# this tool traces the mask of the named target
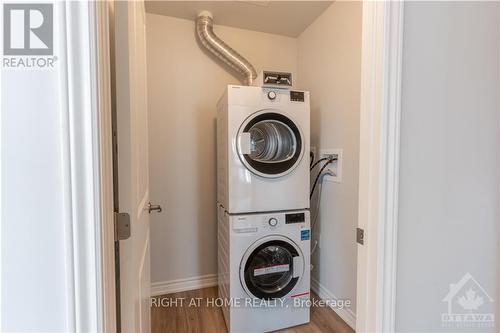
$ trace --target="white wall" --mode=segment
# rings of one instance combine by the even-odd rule
[[[352,312],[355,312],[357,249],[355,239],[355,231],[357,224],[358,198],[359,128],[361,38],[362,2],[339,2],[334,3],[299,36],[299,73],[300,87],[311,91],[311,143],[319,149],[343,148],[343,168],[342,183],[324,182],[322,197],[320,218],[314,232],[317,238],[321,234],[320,246],[316,251],[313,261],[315,267],[312,276],[335,297],[352,300]]]
[[[396,320],[396,330],[409,332],[464,331],[459,329],[441,327],[441,314],[447,312],[447,304],[441,301],[448,293],[449,284],[458,282],[467,271],[481,284],[492,297],[496,299],[498,286],[497,267],[498,262],[497,241],[497,182],[499,74],[499,3],[406,2],[404,17],[403,90],[402,109],[400,191]],[[485,303],[478,312],[495,312],[495,306],[484,299]],[[491,328],[480,330],[472,327],[471,331],[499,331]]]
[[[62,114],[59,103],[60,94],[58,90],[59,68],[52,70],[2,70],[1,173],[2,182],[1,191],[1,240],[2,326],[1,331],[65,331],[69,329],[66,310],[68,294],[66,276],[65,247],[65,208],[64,203],[65,192],[64,157]]]
[[[216,61],[199,46],[195,38],[195,30],[193,21],[151,14],[147,14],[147,36],[149,107],[150,117],[150,158],[151,200],[164,208],[164,213],[151,215],[151,249],[152,283],[217,273],[216,186],[215,133],[216,104],[227,84],[239,84],[238,78],[227,71],[226,66]],[[249,60],[257,70],[268,69],[297,72],[297,39],[216,25],[213,31]]]
[[[53,8],[54,66],[46,68],[1,68],[1,144],[0,148],[1,190],[1,240],[1,294],[0,332],[61,332],[102,330],[99,312],[101,308],[100,282],[95,271],[99,269],[99,210],[96,197],[99,173],[97,151],[93,145],[96,121],[91,78],[95,74],[91,59],[90,44],[94,31],[90,21],[90,8],[87,2],[53,2]]]

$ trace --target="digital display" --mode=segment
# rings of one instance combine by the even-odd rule
[[[296,91],[290,91],[290,100],[293,101],[304,102],[304,92]]]
[[[287,224],[296,223],[300,223],[305,222],[305,213],[293,213],[291,214],[286,214],[285,217],[285,223]]]

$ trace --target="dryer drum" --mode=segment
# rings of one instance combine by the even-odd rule
[[[292,120],[284,115],[274,112],[261,112],[253,116],[246,121],[240,130],[240,139],[245,132],[248,136],[246,139],[248,150],[238,147],[238,152],[243,163],[250,171],[260,176],[273,178],[283,176],[291,172],[300,162],[304,148],[300,130]]]
[[[293,157],[296,149],[296,140],[293,131],[284,123],[274,120],[265,120],[255,124],[249,129],[251,144],[251,153],[249,157],[256,161],[267,163],[278,163],[286,161]]]

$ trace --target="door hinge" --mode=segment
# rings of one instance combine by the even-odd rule
[[[121,240],[125,240],[129,238],[131,234],[131,230],[130,217],[128,213],[122,213],[116,212],[115,211],[114,216],[115,241]]]
[[[364,229],[358,228],[356,230],[356,240],[358,244],[364,245]]]

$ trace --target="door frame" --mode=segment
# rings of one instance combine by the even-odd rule
[[[365,232],[364,245],[358,245],[357,282],[357,307],[356,332],[390,332],[395,330],[395,316],[399,170],[399,135],[400,131],[403,28],[403,13],[404,3],[399,1],[382,2],[363,2],[361,74],[360,152],[358,225]],[[101,248],[102,268],[100,274],[103,301],[101,310],[105,331],[116,331],[113,192],[111,106],[108,16],[108,2],[96,2],[92,4],[91,19],[95,28],[91,50],[91,56],[95,57],[95,73],[93,85],[98,102],[97,111],[98,120],[95,145],[100,157],[99,171],[101,175],[99,204],[102,209],[102,219],[98,226],[102,235]]]
[[[70,295],[67,300],[67,322],[72,331],[99,331],[111,332],[116,331],[116,317],[114,293],[114,227],[112,179],[111,130],[111,115],[109,75],[109,40],[107,30],[107,2],[62,2],[54,6],[57,15],[63,16],[64,24],[60,26],[61,32],[56,40],[61,53],[57,60],[61,69],[59,79],[61,87],[60,104],[65,111],[62,116],[63,134],[61,138],[64,161],[64,176],[66,180],[65,215],[68,221],[64,231],[66,239],[65,249],[67,281]]]
[[[361,90],[360,139],[359,204],[358,227],[364,230],[364,245],[358,244],[357,282],[357,317],[356,328],[357,332],[393,332],[395,328],[397,257],[398,203],[399,179],[401,95],[403,39],[403,23],[404,3],[400,1],[377,2],[363,2]]]
[[[105,332],[117,332],[117,325],[116,291],[115,272],[115,245],[113,167],[113,151],[112,106],[110,50],[109,17],[109,1],[104,1],[90,2],[91,14],[90,21],[94,31],[91,47],[91,54],[94,58],[93,65],[94,69],[93,86],[97,104],[97,118],[96,139],[95,144],[99,146],[96,148],[99,153],[100,164],[98,170],[100,177],[100,189],[99,204],[101,208],[101,220],[98,226],[101,234],[101,241],[99,245],[101,250],[101,263],[100,278],[102,300],[101,304],[102,326]]]

